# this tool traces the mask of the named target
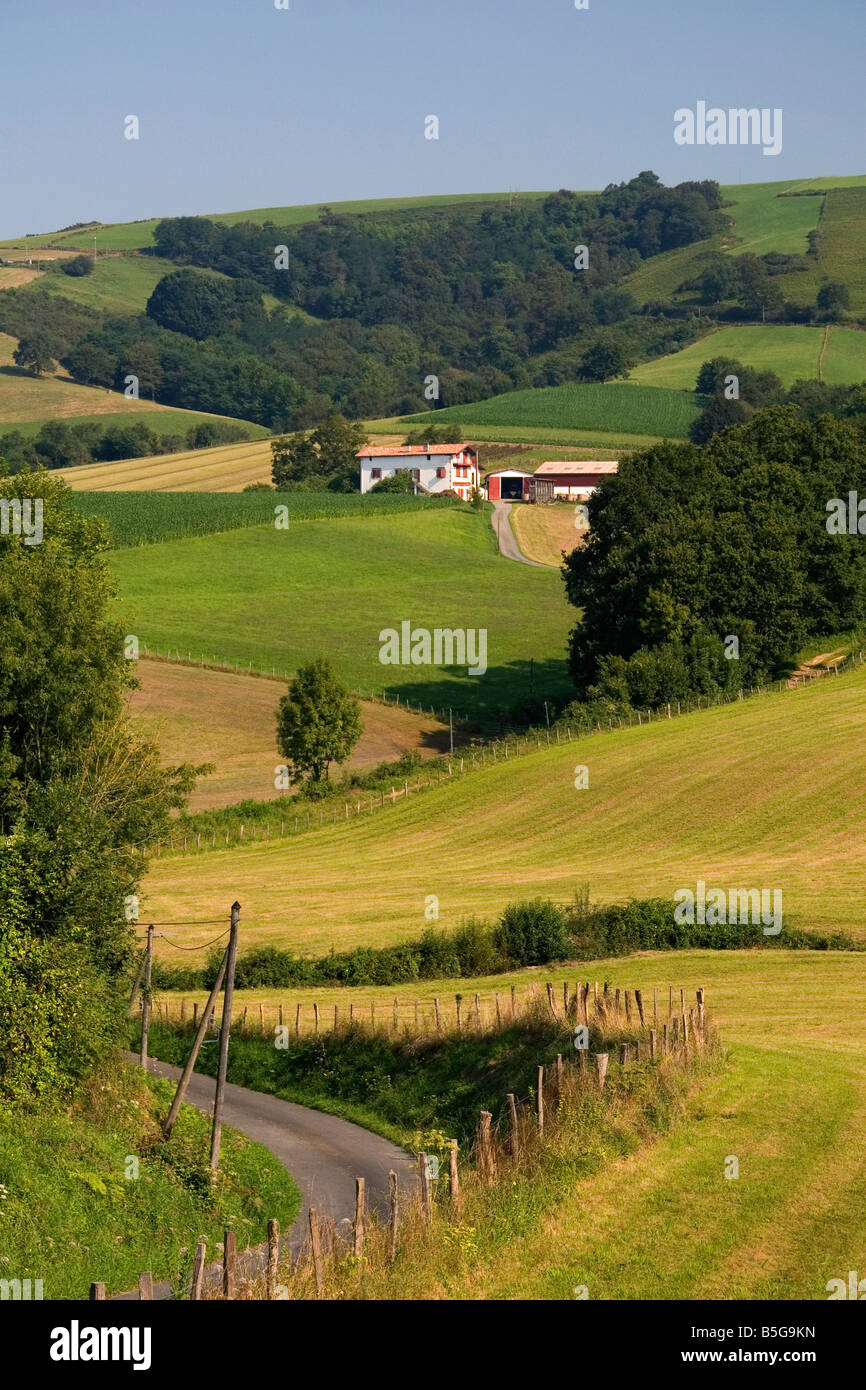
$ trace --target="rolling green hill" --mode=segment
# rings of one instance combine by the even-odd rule
[[[335,213],[348,215],[418,209],[459,204],[482,205],[515,198],[532,199],[547,196],[542,192],[526,192],[515,195],[505,192],[494,192],[360,200],[302,205],[287,205],[229,212],[207,214],[212,220],[231,225],[244,221],[288,226],[316,220],[321,209],[327,206]],[[83,229],[13,238],[0,242],[0,251],[39,246],[65,246],[92,250],[95,236],[97,249],[133,249],[153,246],[153,230],[161,217],[155,217],[128,223],[110,224],[90,224]]]
[[[29,292],[53,294],[89,307],[120,315],[137,314],[143,312],[154,287],[162,277],[176,268],[173,264],[155,257],[128,255],[97,257],[91,275],[74,277],[55,271],[44,273],[30,283]]]
[[[854,384],[866,379],[866,332],[837,326],[823,327],[799,325],[744,325],[721,328],[674,354],[639,365],[631,370],[629,380],[643,387],[665,388],[678,391],[693,390],[701,363],[715,357],[728,356],[761,370],[773,370],[788,387],[797,379],[820,377],[834,385]]]
[[[858,251],[866,225],[866,175],[858,176],[727,186],[721,190],[726,202],[723,212],[734,220],[730,232],[651,258],[624,280],[623,285],[642,304],[657,298],[689,302],[690,292],[677,292],[682,283],[699,275],[710,259],[722,252],[737,256],[747,251],[760,256],[772,251],[788,254],[805,254],[809,248],[808,234],[817,228],[820,232],[820,255],[811,270],[780,276],[778,282],[786,298],[812,304],[824,277],[846,282],[852,295],[852,312],[866,313],[866,293]]]
[[[645,388],[636,393],[623,383],[601,384],[574,384],[510,392],[472,404],[449,407],[436,412],[436,424],[459,423],[469,433],[497,427],[511,431],[515,428],[530,432],[531,437],[539,438],[538,431],[618,433],[659,437],[683,437],[703,404],[687,391]],[[409,427],[430,422],[430,413],[404,417],[400,424]]]
[[[711,886],[781,888],[785,923],[807,929],[844,930],[866,941],[861,902],[866,850],[859,827],[866,811],[866,666],[851,674],[650,725],[589,736],[578,742],[510,758],[349,821],[290,838],[193,856],[152,861],[143,909],[157,920],[218,917],[236,897],[245,905],[247,944],[272,943],[315,955],[359,945],[382,945],[419,936],[425,928],[424,896],[436,893],[441,926],[453,927],[467,914],[495,915],[510,901],[539,894],[565,900],[584,882],[598,901],[625,901],[630,895],[667,897],[702,880]],[[574,790],[575,764],[589,768],[589,788]],[[358,891],[357,865],[377,891]],[[205,927],[189,931],[189,942],[209,940]],[[286,893],[286,884],[303,885],[298,893]]]
[[[494,718],[531,694],[561,696],[570,691],[565,664],[567,636],[574,620],[559,574],[518,564],[500,556],[487,518],[464,507],[426,510],[401,515],[338,517],[340,499],[335,496],[332,519],[292,522],[286,531],[263,525],[223,534],[163,542],[112,556],[126,629],[152,650],[190,652],[261,671],[290,670],[322,653],[330,656],[341,676],[353,686],[381,693],[383,687],[416,703]],[[425,628],[485,629],[487,633],[488,672],[477,676],[433,666],[381,665],[379,630],[399,627],[404,619]],[[527,634],[527,615],[532,613],[531,633]]]

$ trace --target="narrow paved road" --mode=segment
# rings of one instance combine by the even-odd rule
[[[550,567],[531,560],[521,552],[511,526],[510,514],[512,503],[495,499],[492,503],[493,511],[491,517],[491,522],[498,539],[500,551],[507,558],[535,567],[549,569]]]
[[[389,1171],[394,1169],[403,1190],[418,1184],[413,1157],[380,1136],[343,1119],[240,1086],[226,1084],[222,1121],[263,1145],[285,1165],[302,1191],[302,1205],[296,1225],[283,1238],[283,1247],[297,1254],[308,1230],[308,1211],[313,1204],[321,1215],[330,1215],[337,1223],[354,1217],[355,1178],[364,1177],[368,1207],[384,1213],[388,1205]],[[211,1114],[216,1081],[211,1076],[193,1074],[184,1100]],[[147,1067],[154,1075],[177,1081],[181,1069],[150,1058]],[[170,1297],[168,1285],[155,1287],[155,1297]]]

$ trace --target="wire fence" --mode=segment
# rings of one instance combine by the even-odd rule
[[[702,696],[669,702],[656,708],[615,715],[578,730],[563,721],[486,741],[475,740],[436,762],[436,776],[421,769],[386,790],[350,790],[322,805],[302,806],[288,795],[273,800],[273,813],[240,821],[235,825],[206,830],[183,829],[165,839],[139,845],[147,856],[159,858],[174,854],[183,855],[289,838],[309,831],[350,822],[363,815],[393,807],[417,793],[424,792],[491,765],[538,753],[547,748],[577,742],[588,736],[669,722],[680,716],[798,688],[822,678],[841,675],[863,664],[863,651],[857,651],[828,666],[798,672],[777,684],[744,688],[731,695]]]

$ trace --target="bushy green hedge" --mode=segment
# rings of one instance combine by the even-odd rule
[[[584,960],[620,956],[643,950],[782,948],[793,949],[839,950],[862,949],[843,933],[820,935],[785,926],[779,936],[765,936],[760,925],[688,925],[675,923],[670,899],[633,900],[625,905],[594,907],[579,897],[566,909],[542,898],[509,905],[495,925],[471,917],[451,932],[429,928],[418,940],[382,948],[360,947],[314,960],[275,947],[261,946],[242,953],[237,961],[235,986],[242,989],[323,985],[390,986],[425,979],[478,977],[560,960]],[[154,963],[153,986],[162,989],[208,989],[215,979],[223,953],[215,949],[202,970]]]

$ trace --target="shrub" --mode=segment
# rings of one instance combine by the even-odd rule
[[[79,277],[91,274],[93,270],[93,259],[88,255],[83,254],[71,258],[62,262],[61,267],[62,271],[67,275],[73,277]]]
[[[494,934],[494,943],[508,960],[517,965],[535,965],[558,959],[566,959],[574,953],[568,934],[564,912],[549,900],[535,899],[530,901],[508,905]]]

